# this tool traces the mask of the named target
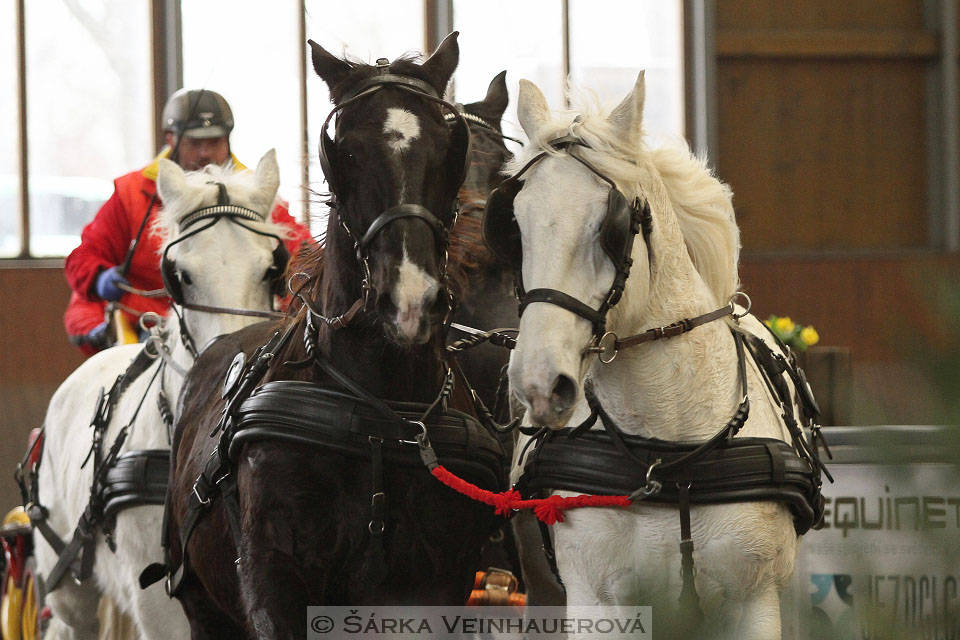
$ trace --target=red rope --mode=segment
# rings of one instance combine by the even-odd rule
[[[495,514],[508,516],[513,510],[532,509],[537,518],[549,525],[564,521],[563,512],[569,509],[584,507],[628,507],[632,502],[628,496],[615,496],[581,495],[569,497],[554,495],[544,499],[522,499],[518,491],[511,489],[504,492],[496,493],[478,487],[458,477],[439,464],[431,470],[432,475],[445,485],[458,492],[480,502],[495,507]]]

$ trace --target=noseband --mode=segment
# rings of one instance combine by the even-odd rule
[[[452,146],[463,149],[462,167],[456,175],[454,194],[465,179],[470,160],[470,134],[467,122],[454,106],[441,98],[430,84],[417,78],[389,73],[389,60],[380,57],[377,62],[378,75],[362,80],[346,94],[340,103],[329,113],[322,126],[319,153],[319,160],[331,192],[330,206],[337,210],[337,185],[333,165],[336,150],[334,141],[326,133],[331,119],[349,106],[387,87],[398,89],[447,108],[453,115],[454,125]],[[381,213],[361,236],[352,230],[343,217],[338,215],[340,225],[353,244],[356,257],[362,268],[362,283],[364,307],[372,289],[369,259],[369,247],[377,235],[393,222],[407,218],[418,219],[425,223],[433,234],[442,255],[440,266],[441,279],[445,290],[449,240],[449,230],[431,211],[421,204],[405,203],[390,207]],[[451,227],[455,224],[459,210],[459,200],[455,194],[452,201],[453,220]]]

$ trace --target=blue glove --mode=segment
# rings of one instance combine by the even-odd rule
[[[97,350],[105,349],[108,345],[108,331],[109,325],[108,321],[105,320],[97,325],[86,334],[86,343]]]
[[[117,301],[123,296],[124,292],[118,288],[117,284],[122,283],[129,286],[129,282],[124,277],[119,274],[119,267],[115,266],[101,272],[97,277],[95,289],[98,296],[102,299],[108,301]]]

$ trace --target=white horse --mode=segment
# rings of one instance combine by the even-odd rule
[[[643,145],[641,128],[645,89],[642,71],[631,93],[608,114],[592,106],[552,114],[541,91],[532,83],[521,80],[517,115],[531,142],[510,168],[514,174],[540,152],[548,154],[524,172],[525,184],[515,199],[515,214],[521,235],[524,289],[554,288],[598,310],[608,294],[615,275],[614,264],[602,248],[599,236],[611,187],[572,155],[578,156],[615,183],[628,202],[637,197],[649,203],[652,215],[648,241],[639,234],[632,250],[633,265],[621,301],[607,314],[607,329],[622,337],[704,314],[723,306],[738,289],[739,234],[734,218],[729,188],[713,177],[702,161],[692,156],[685,144],[653,151]],[[729,421],[743,396],[738,374],[738,357],[729,318],[709,322],[679,336],[623,350],[607,365],[584,353],[595,339],[591,322],[558,305],[536,302],[525,309],[509,370],[511,387],[526,407],[528,422],[555,428],[578,424],[590,414],[584,395],[584,382],[623,433],[670,441],[693,442],[709,440]],[[670,624],[681,587],[680,525],[677,506],[635,502],[627,508],[573,508],[552,529],[559,573],[566,588],[568,606],[652,605],[658,630]],[[779,598],[792,574],[800,543],[789,509],[778,501],[692,506],[695,581],[710,633],[739,640],[780,638]],[[755,364],[746,356],[750,415],[739,436],[760,436],[790,441],[790,436]],[[768,333],[754,317],[745,315],[737,327],[767,341]],[[585,145],[562,150],[551,149],[549,141],[571,134]]]
[[[288,232],[269,220],[280,179],[274,150],[264,155],[254,172],[214,166],[187,175],[172,161],[161,160],[157,185],[164,207],[157,220],[157,230],[165,236],[164,248],[183,234],[183,239],[170,247],[169,253],[187,303],[267,311],[272,307],[271,283],[275,239],[262,233],[284,238]],[[100,530],[96,534],[96,559],[92,578],[79,585],[69,572],[46,598],[54,617],[48,633],[62,638],[95,639],[98,633],[97,604],[103,593],[134,619],[143,639],[189,638],[190,630],[179,603],[167,597],[161,583],[141,591],[137,577],[147,564],[163,561],[160,543],[163,506],[137,506],[118,512],[114,533],[116,552],[110,551]],[[93,476],[93,461],[81,468],[91,444],[90,422],[99,388],[109,389],[118,375],[124,372],[143,345],[127,345],[106,349],[83,363],[56,391],[47,410],[44,452],[38,478],[40,503],[49,510],[49,526],[68,543],[88,502]],[[170,448],[168,429],[157,405],[160,390],[175,404],[183,381],[172,365],[161,368],[159,358],[122,393],[103,438],[105,453],[113,444],[122,427],[135,417],[122,451]],[[239,329],[259,319],[183,308],[179,314],[198,348],[219,335]],[[200,220],[182,233],[180,226],[186,214],[218,203],[217,183],[224,184],[231,202],[256,212],[262,220],[242,219],[243,226],[215,217],[210,227],[190,236],[212,220]],[[194,360],[183,343],[177,314],[165,321],[166,346],[174,362],[185,371]],[[38,531],[34,532],[36,559],[40,575],[48,576],[58,557]]]

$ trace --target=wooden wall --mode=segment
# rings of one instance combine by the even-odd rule
[[[938,187],[930,131],[936,131],[935,70],[940,50],[939,27],[923,13],[937,4],[914,0],[861,0],[788,3],[777,0],[724,0],[716,3],[716,61],[717,147],[712,154],[719,176],[731,185],[745,252],[740,275],[760,317],[774,313],[817,326],[824,344],[850,347],[853,360],[853,424],[960,421],[950,397],[957,394],[960,377],[943,379],[944,358],[960,358],[960,320],[950,315],[944,296],[960,295],[960,256],[940,253]]]
[[[12,473],[25,450],[30,429],[41,426],[49,399],[60,384],[85,358],[68,343],[62,319],[69,297],[69,290],[60,265],[48,268],[0,268],[0,511],[4,512],[21,502]],[[96,397],[91,400],[91,410]]]

